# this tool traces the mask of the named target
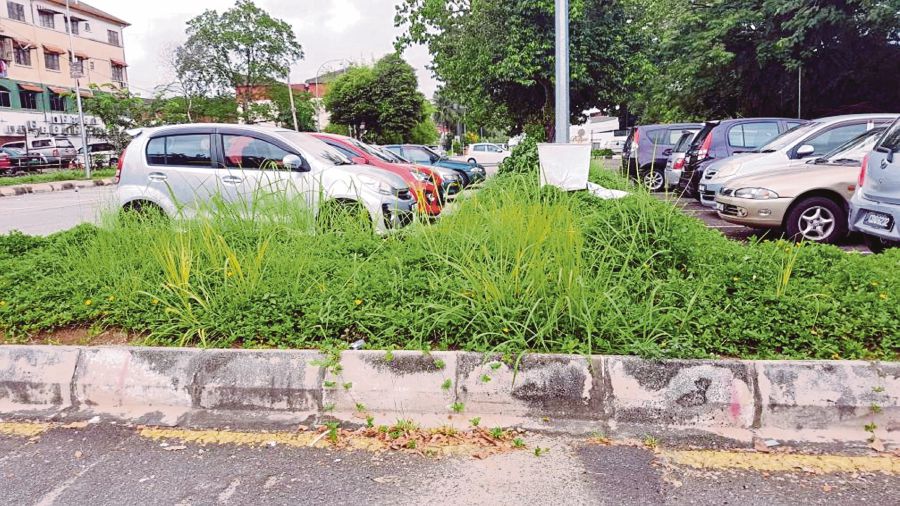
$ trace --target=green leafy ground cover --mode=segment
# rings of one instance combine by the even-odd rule
[[[234,347],[335,348],[365,337],[368,348],[457,349],[518,353],[522,351],[621,354],[663,357],[824,358],[897,359],[900,348],[900,250],[880,255],[849,254],[831,246],[782,242],[735,243],[641,191],[619,201],[601,201],[583,193],[566,193],[538,188],[533,172],[508,170],[480,191],[459,201],[455,210],[434,224],[419,224],[385,238],[351,228],[311,235],[309,216],[292,208],[260,214],[252,221],[225,208],[209,217],[180,222],[112,216],[100,227],[86,225],[45,238],[13,234],[0,237],[0,330],[11,343],[39,332],[72,327],[115,328],[142,335],[144,344]],[[609,187],[624,187],[624,182],[612,173],[594,169],[592,178]]]
[[[86,180],[83,170],[61,170],[51,172],[30,174],[20,176],[0,177],[0,186],[9,186],[21,184],[32,184],[76,180]],[[93,171],[91,179],[100,179],[115,176],[115,169],[101,169]]]

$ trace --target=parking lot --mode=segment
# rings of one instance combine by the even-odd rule
[[[694,199],[681,197],[672,193],[656,193],[655,196],[661,200],[668,201],[682,209],[685,214],[701,220],[710,228],[718,230],[728,238],[739,241],[766,240],[774,240],[785,237],[783,232],[775,230],[759,230],[729,223],[719,218],[715,210],[704,206]],[[869,251],[858,236],[852,234],[837,246],[846,251],[854,251],[869,255]]]

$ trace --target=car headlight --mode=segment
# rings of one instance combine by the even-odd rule
[[[486,171],[485,170],[483,167],[479,166],[475,166],[471,168],[471,171],[474,173],[482,174]]]
[[[431,182],[431,177],[427,174],[423,172],[419,171],[412,171],[412,174],[414,178],[418,181],[423,182]]]
[[[742,188],[735,191],[733,195],[737,198],[761,200],[766,200],[779,198],[778,194],[771,190],[764,188],[751,187],[749,188]]]
[[[398,190],[384,181],[368,175],[362,174],[358,176],[358,177],[361,182],[378,193],[384,195],[394,195]]]

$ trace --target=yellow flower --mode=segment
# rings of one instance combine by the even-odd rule
[[[841,357],[838,353],[834,353],[832,356],[832,359],[835,360],[840,360],[841,358]]]
[[[111,302],[115,300],[115,297],[114,296],[110,296],[106,299],[110,302]]]
[[[503,333],[507,334],[509,333],[509,329],[505,327],[502,329]]]
[[[5,304],[7,304],[5,300],[0,300],[0,307],[3,307],[7,305]]]
[[[159,300],[154,298],[151,302],[154,306],[155,305],[159,304]]]
[[[88,299],[84,301],[84,305],[88,306],[92,305],[92,300],[90,299]]]
[[[878,286],[879,283],[877,281],[873,281],[870,283],[872,287]]]
[[[736,282],[737,282],[741,279],[738,277],[733,277],[733,281]]]
[[[233,276],[233,272],[229,270],[227,271],[226,272],[226,277],[230,277],[229,278]]]
[[[359,299],[355,299],[354,304],[357,306],[359,306],[363,304],[363,300]]]
[[[886,293],[880,293],[879,296],[879,298],[883,300],[887,300],[888,296]]]

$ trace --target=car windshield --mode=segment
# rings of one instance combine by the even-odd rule
[[[276,133],[281,137],[298,146],[308,154],[330,165],[351,165],[352,163],[347,157],[324,142],[315,138],[308,134],[291,131],[277,131]]]
[[[868,131],[854,138],[822,157],[815,160],[816,163],[849,164],[861,164],[863,157],[874,148],[876,142],[885,129],[884,127],[879,127]]]
[[[812,130],[819,127],[822,123],[813,122],[799,125],[784,132],[756,150],[755,152],[762,153],[769,153],[777,151],[787,147],[800,138],[804,136]]]
[[[428,147],[426,146],[419,146],[420,148],[429,153],[430,156],[434,159],[440,160],[444,158],[443,157]]]
[[[2,151],[10,155],[17,157],[24,156],[25,154],[24,150],[21,150],[17,148],[3,148]]]
[[[403,157],[387,148],[380,148],[380,152],[386,157],[393,163],[409,163],[409,161],[403,158]]]
[[[354,139],[347,140],[354,146],[363,151],[377,158],[382,161],[390,163],[395,163],[387,156],[380,150],[372,146],[359,141]]]

